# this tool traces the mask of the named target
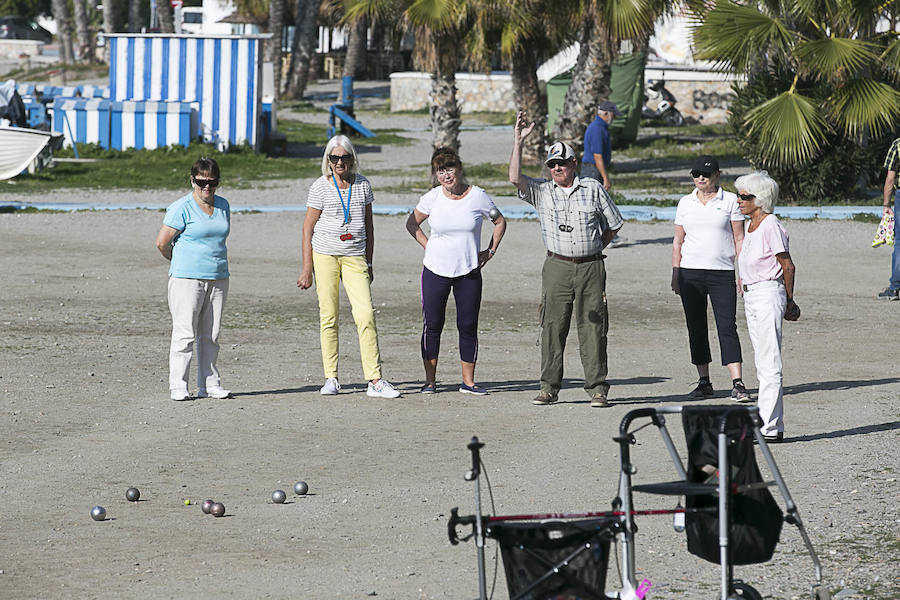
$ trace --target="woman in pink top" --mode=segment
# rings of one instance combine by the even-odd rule
[[[741,278],[747,324],[754,351],[759,387],[757,402],[762,423],[762,432],[767,442],[775,443],[783,441],[784,431],[782,340],[783,319],[794,321],[799,318],[800,310],[793,299],[795,267],[789,252],[789,237],[781,223],[772,213],[779,193],[779,185],[763,171],[741,176],[735,181],[740,209],[743,215],[749,217],[738,262]]]

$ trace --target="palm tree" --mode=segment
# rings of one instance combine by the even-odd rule
[[[367,39],[368,19],[363,17],[356,20],[350,24],[350,29],[346,55],[343,71],[344,76],[360,77],[365,75],[367,62]]]
[[[748,89],[763,79],[768,84],[764,94],[754,99],[739,124],[738,133],[758,147],[758,160],[765,166],[792,168],[809,163],[826,151],[828,145],[838,143],[835,137],[862,142],[887,135],[900,119],[900,93],[896,89],[900,75],[900,40],[894,31],[877,33],[876,26],[881,18],[896,24],[900,9],[897,2],[874,3],[867,0],[772,0],[766,3],[746,4],[723,0],[717,0],[713,5],[694,7],[696,22],[694,33],[695,56],[737,73],[748,74]]]
[[[78,44],[77,58],[82,61],[94,62],[93,44],[91,38],[91,34],[89,26],[89,19],[88,12],[85,0],[74,0],[72,1],[75,24],[75,28]]]
[[[414,63],[420,68],[431,73],[431,98],[430,115],[432,126],[432,143],[434,147],[448,147],[458,151],[461,120],[461,108],[458,102],[455,75],[460,66],[465,46],[465,40],[476,19],[476,0],[348,0],[346,20],[351,23],[367,16],[374,22],[388,23],[399,16],[414,29],[415,37]]]
[[[128,0],[128,32],[133,33],[137,33],[141,31],[142,23],[141,9],[142,9],[140,0]]]
[[[314,56],[318,30],[318,25],[319,4],[318,0],[297,0],[295,23],[295,33],[292,46],[291,60],[288,75],[286,95],[293,100],[301,100],[306,88],[311,64]]]
[[[57,38],[59,46],[60,56],[63,63],[74,63],[74,56],[72,34],[72,25],[66,0],[51,0],[51,7],[52,14],[57,25]]]
[[[565,141],[579,152],[582,148],[584,131],[593,119],[597,102],[608,97],[611,67],[621,40],[645,37],[647,31],[653,28],[657,17],[671,4],[671,0],[610,0],[602,4],[599,0],[588,0],[584,7],[583,24],[579,32],[579,53],[573,73],[572,83],[568,88],[561,113],[552,133],[553,139]]]
[[[161,33],[174,33],[174,21],[172,8],[170,4],[167,0],[157,0],[156,4],[157,10],[157,14],[159,21],[159,28]]]
[[[281,96],[282,56],[283,34],[285,22],[285,0],[269,0],[269,10],[268,29],[272,36],[267,42],[266,47],[266,59],[273,64],[275,97]]]

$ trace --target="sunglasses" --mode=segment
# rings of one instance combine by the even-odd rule
[[[201,189],[206,187],[215,188],[219,185],[219,179],[200,179],[194,178],[193,180],[196,185]]]
[[[331,163],[336,165],[338,162],[343,161],[345,165],[347,164],[351,164],[353,161],[352,155],[349,154],[345,155],[339,155],[329,154],[328,158]]]
[[[742,201],[750,201],[757,197],[756,196],[752,194],[737,194],[739,199]]]
[[[552,169],[556,167],[564,167],[568,165],[570,161],[566,161],[556,160],[555,161],[551,161],[547,164],[548,168]]]
[[[713,173],[708,171],[696,170],[692,170],[691,173],[692,178],[696,178],[703,177],[709,179]]]

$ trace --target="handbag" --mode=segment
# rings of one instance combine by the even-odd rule
[[[872,243],[872,247],[875,248],[884,245],[893,246],[895,242],[894,237],[894,216],[891,212],[890,214],[884,214],[881,220],[875,237]]]

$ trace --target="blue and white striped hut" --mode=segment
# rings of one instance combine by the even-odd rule
[[[258,126],[261,104],[261,71],[263,55],[263,41],[271,35],[201,37],[197,36],[146,34],[113,34],[105,36],[110,44],[110,98],[114,101],[188,102],[197,104],[200,134],[205,141],[223,146],[246,143],[257,148],[262,140]]]

